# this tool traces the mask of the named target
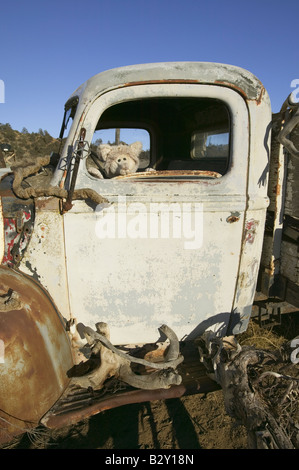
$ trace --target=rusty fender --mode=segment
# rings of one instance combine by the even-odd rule
[[[69,383],[67,372],[73,364],[69,339],[65,330],[63,321],[47,293],[34,280],[14,269],[1,265],[0,270],[0,416],[0,442],[6,442],[16,435],[37,426],[41,418],[59,398]]]

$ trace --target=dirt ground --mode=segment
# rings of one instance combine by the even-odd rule
[[[164,450],[175,449],[247,449],[247,436],[246,429],[241,425],[237,425],[226,413],[224,406],[222,390],[205,395],[198,395],[139,404],[130,405],[106,411],[80,423],[60,430],[52,431],[38,428],[33,435],[25,434],[6,447],[13,449],[146,449]],[[285,327],[278,329],[278,333],[271,336],[264,330],[251,330],[248,340],[260,347],[259,343],[275,345],[276,337],[279,344],[287,339],[291,339],[299,335],[299,315],[297,312],[295,322],[290,325],[289,320],[285,318]]]

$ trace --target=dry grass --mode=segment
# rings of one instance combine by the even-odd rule
[[[241,346],[252,346],[258,349],[275,350],[279,350],[286,340],[284,336],[279,335],[278,333],[274,332],[273,328],[265,328],[261,327],[253,320],[251,320],[248,326],[248,329],[238,337],[238,341]]]

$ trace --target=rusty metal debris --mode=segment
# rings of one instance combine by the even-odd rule
[[[100,389],[108,378],[113,376],[126,383],[137,388],[144,389],[152,389],[167,388],[174,384],[178,386],[181,382],[181,378],[178,374],[175,369],[184,359],[179,350],[179,343],[175,334],[170,328],[165,325],[161,326],[160,331],[165,334],[169,341],[169,347],[163,362],[152,362],[136,357],[127,354],[113,346],[109,340],[109,331],[107,323],[96,323],[97,332],[83,325],[78,325],[90,346],[92,353],[91,358],[87,361],[74,366],[69,374],[72,378],[72,385],[79,386],[83,388],[91,387],[94,389]],[[131,368],[132,363],[138,364],[155,369],[155,372],[145,375],[136,375]],[[85,374],[81,375],[83,370]]]
[[[53,429],[57,429],[69,425],[76,424],[77,422],[95,415],[103,411],[119,407],[126,405],[158,400],[163,400],[175,398],[179,398],[186,395],[197,393],[206,394],[220,389],[217,383],[205,375],[192,384],[186,384],[174,385],[167,389],[145,390],[135,390],[123,388],[118,384],[118,388],[115,389],[113,395],[104,395],[103,391],[98,391],[78,389],[68,390],[68,393],[64,395],[42,419],[41,423],[48,428]]]
[[[296,158],[299,158],[299,151],[295,146],[293,142],[287,137],[299,123],[299,108],[297,103],[297,109],[292,111],[290,118],[278,135],[278,139],[279,141],[285,148],[290,154],[292,156]]]
[[[205,363],[207,368],[221,386],[223,391],[226,412],[240,424],[245,425],[248,435],[248,448],[279,449],[293,449],[298,448],[299,440],[298,424],[299,414],[298,400],[299,388],[298,370],[293,367],[294,375],[291,376],[274,370],[278,368],[282,369],[288,361],[284,360],[284,349],[274,352],[247,346],[241,347],[233,336],[220,338],[207,334],[203,336],[200,348],[202,359]]]
[[[122,406],[127,404],[181,397],[187,395],[200,393],[204,394],[220,389],[218,383],[207,376],[205,368],[201,365],[196,345],[192,342],[180,346],[172,330],[165,325],[161,327],[160,331],[167,335],[169,341],[161,349],[157,344],[138,349],[140,355],[133,356],[113,347],[108,339],[109,331],[107,324],[99,323],[96,331],[78,324],[76,329],[81,333],[85,331],[92,347],[93,353],[89,360],[80,364],[71,371],[71,376],[75,373],[82,375],[78,377],[72,377],[71,382],[62,396],[42,419],[41,423],[48,428],[55,429],[72,424],[106,410]],[[173,384],[167,385],[169,378],[165,381],[157,381],[157,374],[167,375],[170,369],[176,377]],[[107,378],[110,358],[111,371],[114,375]],[[74,333],[76,342],[79,348],[78,339]],[[94,369],[94,373],[89,371],[89,367]],[[125,365],[124,370],[118,365]],[[154,345],[159,349],[153,349]],[[133,369],[128,371],[128,367]]]

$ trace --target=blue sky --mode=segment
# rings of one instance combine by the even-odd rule
[[[60,129],[64,103],[72,92],[84,81],[101,71],[120,66],[141,63],[167,61],[207,61],[233,64],[251,71],[262,81],[270,96],[273,111],[277,112],[288,94],[293,91],[291,81],[299,78],[299,57],[297,24],[298,20],[298,0],[225,0],[113,0],[61,0],[43,1],[31,0],[25,1],[15,0],[11,2],[2,2],[0,28],[0,77],[5,87],[5,102],[0,102],[0,123],[11,123],[12,128],[19,130],[25,127],[31,132],[37,132],[41,127],[57,138]]]

